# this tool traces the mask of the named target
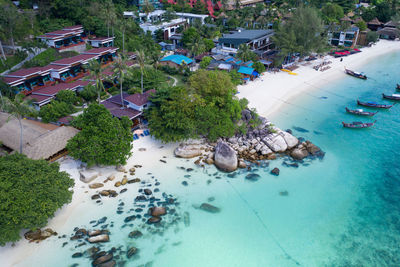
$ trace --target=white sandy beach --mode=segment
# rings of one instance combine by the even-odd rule
[[[339,58],[335,58],[331,56],[326,56],[325,58],[312,61],[310,63],[304,62],[299,64],[299,68],[293,71],[299,75],[291,75],[285,72],[271,73],[266,72],[260,78],[245,85],[238,86],[238,98],[247,98],[249,101],[249,106],[256,109],[259,114],[267,117],[285,106],[288,101],[290,104],[290,99],[301,93],[311,89],[321,88],[323,85],[347,75],[343,72],[345,67],[352,70],[362,72],[364,65],[384,54],[400,50],[400,41],[393,41],[381,40],[375,45],[361,49],[361,53],[354,54],[343,58],[342,63]],[[314,70],[313,66],[318,65],[324,61],[331,61],[331,68],[323,72]]]
[[[370,48],[361,49],[362,53],[355,54],[344,58],[342,63],[339,58],[327,57],[323,60],[332,61],[331,68],[324,72],[316,71],[312,67],[322,62],[322,58],[311,62],[310,65],[302,66],[294,71],[297,76],[282,72],[274,74],[266,73],[258,79],[238,88],[240,98],[244,97],[249,100],[249,106],[256,109],[263,116],[268,116],[284,107],[285,101],[307,90],[318,88],[329,82],[344,76],[344,67],[357,71],[362,71],[362,66],[372,60],[377,58],[381,55],[400,49],[400,42],[386,41],[382,41]],[[74,193],[72,202],[61,209],[56,213],[55,217],[50,220],[47,227],[62,233],[73,223],[78,222],[84,208],[98,208],[90,198],[98,189],[89,189],[88,185],[79,180],[79,163],[69,158],[60,161],[61,169],[67,171],[75,181]],[[163,144],[149,137],[134,141],[133,155],[125,166],[129,168],[136,164],[143,165],[142,169],[137,170],[138,176],[151,170],[153,165],[164,156],[171,156],[176,144]],[[42,244],[29,243],[24,238],[13,246],[9,245],[0,248],[0,258],[2,266],[15,266],[36,253]],[[114,185],[115,181],[121,180],[124,173],[118,172],[113,168],[96,168],[102,175],[91,182],[103,182],[109,174],[117,174],[116,179],[108,182],[101,189],[115,189]],[[129,191],[137,190],[139,184],[130,184]],[[146,148],[146,151],[139,151],[139,148]]]

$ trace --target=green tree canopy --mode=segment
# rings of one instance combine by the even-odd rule
[[[63,90],[56,94],[56,99],[61,102],[64,102],[71,105],[75,104],[78,101],[78,97],[77,97],[75,92],[70,90]]]
[[[14,242],[20,239],[20,231],[23,229],[32,229],[46,225],[48,218],[51,218],[57,210],[65,204],[70,202],[72,197],[73,192],[69,190],[75,183],[66,172],[60,172],[58,163],[50,163],[44,160],[32,160],[21,154],[15,154],[10,156],[0,157],[0,196],[0,245],[4,245],[8,242]]]
[[[266,68],[265,67],[263,63],[262,65],[262,63],[258,61],[254,63],[252,67],[259,73],[261,74],[261,73],[265,72]]]
[[[343,8],[337,4],[333,3],[327,3],[322,9],[322,13],[325,15],[327,22],[339,22],[342,17],[343,19],[344,13]]]
[[[206,57],[203,57],[201,62],[200,63],[200,67],[204,69],[207,68],[212,60],[212,58],[208,56],[204,56]]]
[[[327,42],[324,33],[324,25],[316,10],[314,8],[301,6],[294,11],[293,15],[288,22],[278,27],[276,34],[272,37],[274,42],[281,51],[281,55],[285,56],[291,53],[300,53],[301,56],[307,55],[313,52],[321,52],[326,46]]]
[[[82,130],[78,134],[68,141],[67,148],[70,152],[70,155],[75,158],[87,163],[90,166],[95,164],[108,165],[112,165],[125,164],[127,159],[131,154],[132,144],[131,146],[132,136],[130,130],[132,123],[127,117],[122,117],[121,120],[112,116],[110,112],[102,105],[92,103],[81,115],[72,121],[72,125]]]
[[[156,138],[164,142],[174,142],[186,139],[194,136],[195,123],[194,114],[194,108],[195,104],[185,88],[181,87],[170,87],[172,88],[159,89],[151,99],[152,105],[145,111],[145,115],[148,120],[152,135]]]
[[[200,34],[197,32],[196,28],[192,27],[190,27],[183,32],[182,39],[181,41],[184,47],[188,47],[192,44],[197,40],[200,38]]]

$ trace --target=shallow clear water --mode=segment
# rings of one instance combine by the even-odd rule
[[[154,189],[155,178],[162,182],[155,196],[161,198],[162,191],[172,195],[180,205],[172,206],[181,219],[166,228],[149,228],[138,219],[132,221],[132,226],[122,227],[124,218],[136,213],[128,210],[134,207],[134,199],[138,193],[129,190],[117,199],[106,199],[101,206],[93,203],[91,209],[76,208],[81,215],[68,219],[68,226],[58,230],[60,234],[70,235],[75,226],[94,229],[89,222],[107,215],[108,228],[111,232],[111,242],[103,245],[103,249],[133,246],[139,248],[139,255],[127,262],[127,266],[137,266],[150,262],[155,266],[375,266],[400,266],[400,165],[398,161],[400,154],[400,104],[389,111],[381,111],[374,117],[378,122],[372,129],[352,130],[342,128],[341,121],[372,120],[367,118],[358,118],[345,113],[344,106],[355,107],[355,99],[386,101],[381,100],[381,92],[394,93],[396,81],[400,83],[400,53],[384,56],[360,69],[370,77],[366,82],[350,77],[309,92],[290,101],[281,112],[270,119],[282,129],[290,128],[296,136],[308,139],[322,148],[327,153],[323,161],[315,160],[298,168],[288,167],[281,165],[286,159],[271,161],[268,166],[253,167],[252,171],[261,175],[259,181],[249,182],[243,178],[249,173],[241,170],[232,178],[217,171],[214,167],[198,168],[190,161],[174,158],[168,155],[166,164],[157,161],[150,169],[137,169],[137,174]],[[18,266],[67,266],[77,263],[86,267],[91,261],[87,258],[71,259],[73,253],[86,250],[90,246],[74,247],[81,242],[52,238],[45,241],[39,251]],[[195,208],[203,202],[208,202],[220,208],[221,212],[213,214]],[[145,235],[137,240],[128,238],[129,231],[140,229]],[[275,167],[280,167],[281,173],[277,178],[268,172]],[[120,201],[124,202],[123,214],[115,214]],[[190,173],[177,167],[194,168]],[[281,191],[287,191],[289,196],[280,196]],[[172,220],[171,216],[165,219],[167,224]],[[181,185],[182,181],[187,181],[187,186]],[[63,242],[69,243],[62,247]]]

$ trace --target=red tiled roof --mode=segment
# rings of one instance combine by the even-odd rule
[[[70,123],[74,118],[73,116],[68,116],[70,115],[63,117],[59,119],[58,118],[58,122],[64,124],[69,125]]]
[[[114,117],[116,117],[120,118],[124,116],[126,116],[131,119],[132,119],[142,114],[142,112],[138,111],[128,108],[127,107],[123,108],[119,105],[113,103],[109,101],[106,100],[100,103],[105,106],[110,112]]]
[[[32,94],[27,97],[29,99],[35,100],[34,101],[35,103],[39,103],[45,101],[54,97],[54,96],[37,95]]]
[[[89,39],[89,41],[106,41],[110,40],[110,41],[114,39],[114,37],[97,37],[93,39]]]
[[[74,56],[69,58],[65,58],[51,63],[53,65],[71,65],[77,63],[82,63],[92,59],[96,57],[96,55],[88,54],[82,54],[80,55]]]
[[[149,96],[150,98],[151,94],[157,92],[153,89],[147,91],[142,94],[137,93],[137,94],[130,95],[126,97],[124,97],[125,100],[130,102],[138,106],[142,106],[146,104],[149,100]]]
[[[77,82],[67,83],[60,83],[55,85],[44,87],[32,93],[32,96],[39,95],[55,96],[59,91],[64,90],[72,90],[78,87],[87,85],[90,82],[88,81],[75,81]]]
[[[43,67],[33,67],[31,68],[25,69],[21,69],[14,72],[9,73],[4,77],[23,77],[30,76],[34,74],[42,72]]]
[[[22,81],[25,79],[21,77],[3,77],[4,82],[8,84],[10,84],[14,83],[18,81]]]
[[[118,48],[114,47],[101,47],[99,48],[94,48],[84,52],[83,54],[102,54],[114,52],[118,50]]]

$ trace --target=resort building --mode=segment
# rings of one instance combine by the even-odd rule
[[[160,64],[160,65],[174,67],[174,68],[178,68],[182,66],[190,66],[193,64],[193,60],[183,55],[170,55],[161,59]]]
[[[149,100],[150,96],[156,92],[154,89],[146,91],[142,94],[139,93],[131,95],[127,93],[123,93],[124,107],[121,101],[121,96],[122,95],[118,94],[100,103],[107,108],[114,117],[121,118],[126,115],[134,123],[133,127],[142,122],[143,110],[149,106],[150,102]]]
[[[53,85],[57,82],[70,82],[82,78],[87,74],[83,66],[91,60],[99,60],[103,66],[109,65],[113,60],[116,55],[118,48],[110,47],[103,47],[101,48],[94,48],[87,51],[82,54],[76,56],[55,61],[44,67],[35,67],[27,69],[23,69],[6,74],[3,78],[6,83],[12,87],[18,92],[22,92],[27,95],[28,95],[44,87]]]
[[[260,55],[264,54],[263,53],[272,49],[273,45],[271,38],[274,34],[274,30],[240,30],[233,33],[228,34],[224,34],[223,37],[219,38],[219,43],[217,47],[212,50],[212,52],[221,54],[230,55],[235,55],[240,45],[245,44],[249,46],[251,50],[255,52]]]
[[[229,0],[227,4],[227,10],[233,10],[237,8],[237,7],[241,8],[246,7],[255,7],[257,3],[264,3],[264,0],[238,0],[240,1],[234,0]]]
[[[357,42],[359,35],[359,28],[355,26],[353,26],[348,29],[344,31],[345,30],[340,30],[338,26],[335,31],[334,30],[328,33],[329,39],[329,44],[336,46],[353,47],[357,44]]]
[[[252,80],[260,75],[259,74],[254,68],[244,66],[240,66],[239,70],[238,68],[238,73],[240,73],[245,81]]]
[[[389,21],[383,25],[383,28],[378,30],[377,32],[379,36],[379,38],[384,39],[390,40],[394,40],[400,37],[400,31],[398,28],[399,24],[393,21]]]
[[[77,51],[79,52],[84,50],[86,44],[84,40],[85,36],[84,31],[82,26],[77,25],[73,26],[67,27],[63,29],[51,32],[45,34],[37,37],[39,39],[50,47],[56,48],[57,50],[64,51]]]
[[[169,40],[172,35],[174,35],[179,27],[185,28],[187,25],[186,19],[181,18],[177,18],[168,22],[164,22],[160,24],[154,24],[147,22],[140,25],[144,32],[150,31],[153,36],[157,30],[162,30],[164,34],[164,40]]]
[[[177,12],[176,15],[187,20],[187,23],[191,25],[197,21],[198,22],[202,25],[206,24],[205,23],[205,19],[210,16],[209,15],[197,14],[189,13],[185,13]]]
[[[88,44],[89,44],[93,47],[97,48],[102,47],[110,47],[114,46],[114,37],[99,37],[92,39],[88,39]]]
[[[377,18],[374,18],[374,19],[368,22],[367,25],[368,28],[373,31],[376,31],[382,28],[383,24],[384,23],[380,22]]]
[[[60,126],[52,124],[46,124],[38,121],[27,119],[23,119],[21,122],[24,129],[24,135],[22,147],[22,153],[32,159],[44,159],[52,161],[57,159],[67,154],[66,147],[68,140],[75,136],[80,131],[72,127]],[[11,151],[19,151],[20,145],[20,139],[19,134],[20,128],[19,121],[16,119],[9,120],[9,114],[0,112],[0,140],[5,148],[7,148]]]
[[[91,81],[74,81],[76,82],[66,83],[61,83],[50,86],[44,87],[38,90],[37,90],[29,95],[28,98],[32,99],[36,109],[39,110],[42,106],[47,104],[51,102],[51,100],[55,98],[58,93],[63,90],[69,90],[74,91],[74,92],[83,90],[84,86],[88,85]]]

